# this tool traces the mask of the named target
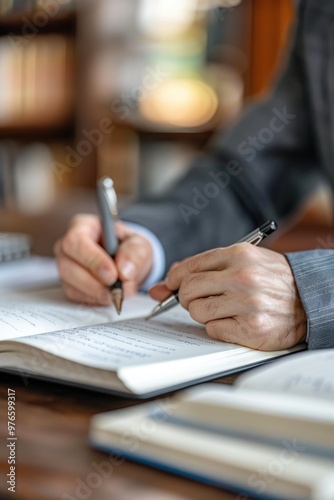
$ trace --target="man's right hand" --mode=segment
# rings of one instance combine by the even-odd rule
[[[148,276],[152,268],[153,254],[152,248],[148,240],[131,229],[125,223],[117,222],[115,226],[120,245],[115,261],[109,256],[103,248],[102,229],[98,216],[81,214],[74,217],[70,222],[69,228],[64,237],[57,241],[54,247],[58,267],[64,290],[68,298],[76,302],[94,305],[112,305],[111,295],[107,287],[111,285],[119,278],[123,281],[125,294],[127,296],[135,293]]]

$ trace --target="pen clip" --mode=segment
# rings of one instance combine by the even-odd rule
[[[248,243],[252,244],[256,246],[260,244],[264,238],[264,233],[260,231],[258,233],[253,235],[252,237],[247,240],[247,244]]]
[[[260,244],[264,238],[268,236],[273,233],[277,229],[277,225],[275,221],[270,220],[237,242],[240,243],[246,242],[254,245],[256,245],[255,246]]]
[[[100,182],[103,188],[105,197],[110,211],[113,217],[116,218],[118,217],[118,201],[115,189],[114,188],[114,183],[112,179],[108,177],[104,177],[98,182]]]

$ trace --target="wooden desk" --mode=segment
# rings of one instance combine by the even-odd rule
[[[104,478],[100,475],[91,475],[97,472],[93,465],[100,464],[108,460],[108,456],[92,449],[87,443],[87,435],[90,417],[95,413],[132,405],[135,401],[73,388],[31,380],[25,383],[21,378],[0,373],[0,406],[1,410],[0,423],[0,470],[1,474],[0,487],[0,499],[5,500],[150,500],[228,500],[237,499],[236,495],[199,483],[181,478],[127,461],[114,464],[112,472]],[[16,458],[16,493],[7,492],[8,454],[5,441],[7,434],[7,400],[8,388],[16,391],[16,421],[17,435]],[[77,484],[86,484],[90,479],[99,483],[97,487],[76,493]],[[222,383],[231,383],[235,377],[228,377],[218,381]]]

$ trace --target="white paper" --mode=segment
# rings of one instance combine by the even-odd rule
[[[235,350],[239,347],[209,339],[203,326],[191,320],[190,315],[179,306],[173,310],[166,313],[158,319],[147,321],[143,319],[137,319],[113,323],[82,327],[69,330],[64,330],[49,334],[43,334],[36,337],[27,337],[22,340],[24,343],[69,360],[101,369],[114,370],[124,366],[139,365],[193,357],[218,352]]]
[[[0,298],[0,340],[10,340],[15,338],[51,332],[83,326],[111,322],[133,317],[144,316],[150,312],[156,303],[147,296],[138,294],[124,302],[122,314],[118,316],[113,306],[109,307],[95,307],[79,305],[68,301],[61,290],[57,288],[38,292],[7,295]]]
[[[297,354],[282,360],[277,361],[266,367],[259,368],[250,373],[240,377],[237,382],[238,387],[288,394],[293,394],[320,399],[330,400],[334,400],[334,349],[326,349],[321,351],[309,351]]]

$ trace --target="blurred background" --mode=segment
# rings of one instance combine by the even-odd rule
[[[217,128],[222,128],[236,118],[249,99],[262,93],[269,87],[285,47],[294,14],[291,0],[0,0],[0,232],[22,231],[31,235],[35,253],[50,255],[55,241],[65,230],[69,217],[78,212],[96,212],[94,187],[98,176],[107,175],[113,177],[123,204],[142,194],[161,192],[190,166],[193,157],[203,149]],[[329,189],[325,186],[309,201],[297,218],[270,243],[272,247],[282,251],[321,246],[330,233],[332,211]]]

